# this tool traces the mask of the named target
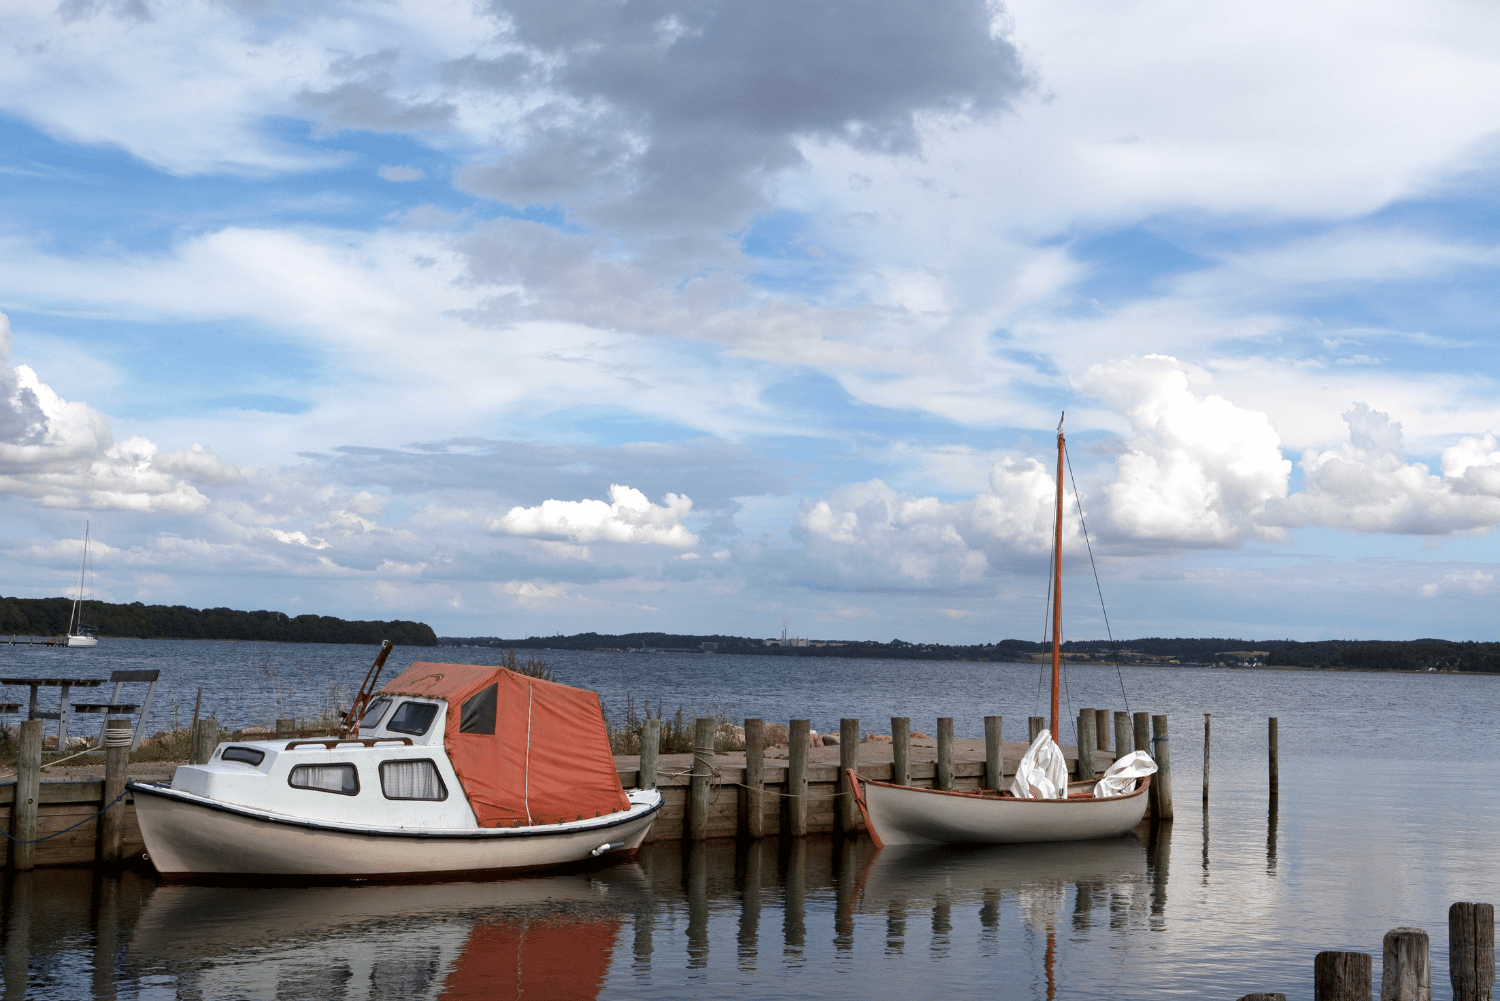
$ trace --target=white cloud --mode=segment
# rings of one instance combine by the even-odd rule
[[[385,180],[393,182],[410,182],[420,180],[426,177],[425,172],[419,168],[407,166],[381,166],[376,173]]]
[[[316,550],[329,548],[329,544],[323,539],[309,536],[300,530],[288,532],[276,529],[267,529],[268,533],[279,541],[289,545],[297,545]]]
[[[614,483],[610,488],[610,503],[599,500],[567,501],[550,499],[534,507],[515,507],[491,524],[492,529],[510,534],[568,539],[576,543],[609,542],[652,544],[676,547],[689,547],[697,544],[699,538],[684,527],[681,522],[692,510],[692,501],[688,497],[672,493],[665,494],[663,505],[653,505],[640,490]]]
[[[1126,452],[1118,458],[1115,479],[1104,489],[1109,500],[1108,517],[1112,530],[1125,538],[1190,546],[1233,546],[1250,537],[1279,537],[1279,530],[1260,521],[1268,505],[1285,497],[1292,463],[1282,458],[1277,433],[1265,414],[1242,409],[1220,396],[1200,397],[1189,388],[1187,376],[1175,358],[1153,355],[1090,367],[1080,382],[1080,389],[1103,400],[1128,420],[1131,429]]]
[[[1460,598],[1494,593],[1496,589],[1496,575],[1477,570],[1464,573],[1447,574],[1440,581],[1421,585],[1419,589],[1420,595],[1425,598],[1440,597]]]

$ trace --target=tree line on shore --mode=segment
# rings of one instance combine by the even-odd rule
[[[195,609],[184,606],[146,605],[142,603],[116,604],[90,601],[85,604],[83,620],[97,636],[151,639],[197,639],[313,643],[377,644],[387,638],[399,646],[436,646],[439,641],[429,624],[409,621],[353,621],[311,614],[293,616],[268,610],[246,611],[224,608]],[[68,628],[73,602],[67,598],[0,598],[0,636],[61,637]]]
[[[1462,642],[1428,638],[1398,641],[1337,640],[1313,641],[1150,637],[1118,641],[1096,640],[1069,641],[1062,645],[1070,660],[1135,663],[1237,664],[1324,669],[1500,672],[1500,643]],[[441,637],[439,645],[506,648],[626,651],[635,650],[773,656],[984,661],[1027,661],[1050,652],[1050,643],[1010,639],[984,644],[956,645],[902,641],[810,641],[805,645],[767,645],[768,640],[715,634],[695,635],[654,632],[607,634],[587,633],[515,639],[495,637]]]

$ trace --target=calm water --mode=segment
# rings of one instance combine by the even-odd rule
[[[1310,999],[1313,955],[1327,948],[1373,953],[1378,987],[1381,936],[1392,927],[1415,924],[1433,933],[1434,997],[1448,998],[1446,909],[1453,900],[1500,901],[1500,799],[1494,718],[1500,678],[1193,669],[1131,669],[1124,675],[1131,708],[1172,716],[1177,821],[1151,838],[1074,846],[873,854],[868,842],[714,843],[693,853],[656,845],[633,864],[539,879],[397,887],[166,887],[138,875],[99,879],[87,871],[41,871],[4,884],[4,977],[7,998],[362,998],[601,997],[910,998],[914,989],[957,997],[1107,998],[1176,996],[1232,999],[1256,989]],[[1026,716],[1041,713],[1035,666],[547,652],[561,681],[599,690],[617,717],[627,697],[734,717],[809,718],[820,731],[856,715],[866,730],[887,731],[890,715],[909,715],[916,730],[950,714],[960,735],[979,735],[985,713],[1004,714],[1008,739],[1024,738]],[[331,684],[353,689],[374,652],[364,648],[214,643],[106,641],[93,652],[0,647],[4,675],[104,676],[117,667],[155,666],[164,671],[152,728],[185,722],[200,684],[206,709],[232,726],[318,712]],[[1114,669],[1073,668],[1070,705],[1125,708]],[[1267,809],[1266,717],[1280,717],[1281,793],[1277,811]],[[1214,713],[1211,807],[1200,807],[1203,712]],[[396,651],[393,669],[418,659],[491,660],[487,650]]]

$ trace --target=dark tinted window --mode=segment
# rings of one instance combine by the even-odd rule
[[[352,764],[321,764],[317,765],[298,765],[293,768],[289,777],[289,784],[295,788],[316,790],[352,796],[358,794],[360,788],[356,767]]]
[[[462,705],[460,732],[494,735],[498,685],[491,685],[467,699]]]
[[[425,734],[435,718],[438,708],[436,704],[411,702],[401,703],[384,727],[391,731],[419,735]]]
[[[260,750],[237,746],[231,746],[224,749],[221,755],[221,760],[228,761],[239,761],[258,767],[264,759],[264,752]]]
[[[392,703],[389,699],[381,698],[370,703],[359,723],[361,728],[375,728]]]

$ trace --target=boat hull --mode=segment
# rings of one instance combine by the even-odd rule
[[[194,794],[131,782],[136,814],[151,863],[165,877],[252,875],[360,879],[434,876],[465,873],[534,870],[589,860],[598,850],[627,851],[640,846],[661,807],[660,793],[634,793],[631,810],[588,821],[542,827],[461,831],[375,830],[301,821],[212,801]]]
[[[66,646],[70,648],[95,648],[98,644],[98,640],[95,636],[73,634],[66,637]]]
[[[1145,816],[1149,779],[1143,780],[1135,791],[1121,797],[1048,800],[974,795],[970,793],[925,789],[858,778],[853,786],[859,791],[859,803],[872,837],[880,844],[995,844],[1094,840],[1122,835],[1136,827]]]

